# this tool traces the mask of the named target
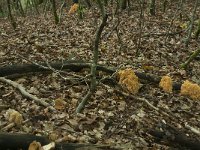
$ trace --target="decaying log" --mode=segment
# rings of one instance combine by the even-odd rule
[[[0,133],[0,149],[3,150],[20,150],[18,149],[27,150],[28,148],[30,143],[31,143],[34,141],[40,142],[42,146],[45,145],[49,144],[51,142],[47,137],[31,135],[29,134],[16,134]],[[103,145],[88,144],[70,143],[57,143],[55,149],[56,150],[76,150],[80,149],[81,150],[85,149],[90,150],[88,149],[99,150],[118,150],[115,148],[113,148],[109,146]]]
[[[31,73],[51,71],[51,69],[47,69],[49,64],[52,68],[53,68],[57,70],[68,70],[77,72],[83,69],[90,69],[91,67],[91,63],[87,62],[80,61],[74,60],[69,60],[71,61],[56,62],[50,63],[47,65],[46,63],[42,63],[38,65],[32,64],[19,64],[1,67],[0,68],[0,77],[9,76],[9,75],[18,74]],[[139,78],[139,79],[148,81],[154,83],[158,84],[160,81],[161,77],[155,76],[155,75],[138,72],[135,72],[135,73]],[[112,74],[116,72],[117,71],[116,68],[110,68],[105,66],[99,65],[97,67],[97,71],[100,71],[105,72],[109,74]],[[173,83],[173,89],[176,90],[180,90],[181,86],[182,83]],[[43,66],[45,67],[40,67]]]
[[[0,133],[0,147],[2,150],[6,150],[8,149],[13,150],[17,150],[21,148],[21,149],[26,150],[28,149],[30,143],[34,141],[37,141],[41,143],[41,145],[45,145],[49,143],[51,142],[47,139],[47,138],[39,136],[30,135],[26,134],[12,134],[4,133]]]
[[[169,144],[167,145],[172,145],[181,147],[181,150],[184,147],[188,149],[188,148],[192,150],[199,150],[200,148],[200,141],[187,136],[186,135],[186,134],[182,132],[184,131],[180,131],[174,127],[173,127],[170,125],[165,125],[164,129],[162,126],[162,130],[151,129],[149,132],[149,134],[156,138],[156,141],[160,143],[162,143],[163,142]]]

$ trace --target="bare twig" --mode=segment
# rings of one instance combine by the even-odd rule
[[[178,34],[180,34],[184,31],[179,31],[175,32],[170,32],[156,33],[148,33],[143,35],[143,37],[147,37],[156,36],[174,36]]]
[[[191,131],[192,132],[199,136],[200,136],[200,131],[197,129],[193,127],[192,127],[179,119],[176,119],[178,118],[172,115],[174,114],[170,112],[166,113],[165,111],[158,108],[151,104],[148,100],[144,98],[140,98],[130,94],[131,93],[126,93],[122,91],[116,90],[115,91],[117,92],[125,96],[125,97],[129,97],[133,99],[135,99],[141,102],[143,102],[152,109],[166,117],[171,118],[169,119],[175,121],[179,124],[180,124]],[[100,84],[107,88],[111,88],[109,86],[102,83]],[[178,121],[180,122],[177,122]]]
[[[15,123],[11,123],[1,129],[2,131],[6,131],[14,127],[15,125]]]
[[[60,8],[59,13],[59,23],[61,23],[62,13],[63,9],[66,4],[66,2],[64,0]]]
[[[187,59],[185,63],[181,64],[181,68],[182,68],[186,69],[190,62],[196,57],[200,54],[200,48],[198,49]]]
[[[89,77],[87,76],[83,77],[79,75],[74,74],[70,74],[70,75],[74,77],[72,78],[67,78],[60,74],[62,73],[69,74],[69,73],[65,71],[62,71],[64,63],[62,66],[61,66],[59,70],[52,67],[50,63],[45,59],[44,61],[46,62],[47,67],[38,63],[28,59],[20,55],[16,54],[17,56],[35,65],[40,67],[41,68],[48,70],[50,70],[57,75],[59,75],[62,79],[67,80],[71,80],[69,81],[74,80],[81,80],[83,81],[87,79]]]
[[[15,82],[10,80],[3,77],[0,77],[0,81],[8,84],[11,85],[19,90],[22,94],[23,95],[28,98],[32,99],[33,100],[37,103],[43,106],[48,107],[51,109],[49,110],[55,111],[55,109],[46,102],[29,93],[27,92],[23,86]]]
[[[197,129],[193,127],[192,127],[186,123],[185,122],[185,127],[197,135],[200,136],[200,131]]]
[[[0,105],[0,110],[1,112],[4,108],[5,109],[9,108],[9,105]]]

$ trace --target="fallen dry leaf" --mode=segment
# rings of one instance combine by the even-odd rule
[[[62,110],[66,108],[66,103],[63,99],[59,98],[55,100],[55,104],[54,107],[58,110]]]

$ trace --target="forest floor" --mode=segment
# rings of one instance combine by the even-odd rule
[[[134,95],[135,99],[124,96],[115,91],[114,87],[109,87],[99,84],[96,92],[89,101],[84,110],[83,113],[75,115],[77,104],[85,95],[89,88],[86,82],[80,82],[80,79],[85,80],[90,72],[89,70],[84,70],[80,72],[67,72],[59,74],[54,72],[49,74],[39,73],[24,75],[14,81],[24,86],[27,91],[48,102],[53,105],[55,100],[60,99],[65,101],[65,107],[59,108],[54,114],[47,109],[24,97],[17,89],[0,81],[0,105],[5,105],[9,107],[1,108],[0,117],[0,125],[1,129],[10,124],[5,115],[9,108],[16,110],[22,115],[25,122],[19,127],[15,126],[7,131],[13,133],[27,133],[45,135],[54,133],[60,138],[67,135],[69,142],[106,144],[120,147],[124,149],[140,149],[144,148],[163,149],[167,149],[178,146],[157,143],[154,139],[148,132],[149,130],[159,128],[164,124],[170,124],[182,131],[190,137],[195,138],[200,140],[198,136],[183,126],[184,123],[190,125],[196,129],[200,129],[200,101],[194,100],[188,97],[180,95],[180,91],[173,91],[173,93],[167,93],[161,90],[157,84],[147,82],[143,84],[138,94]],[[159,12],[154,16],[144,13],[144,25],[141,32],[138,24],[140,15],[137,9],[132,10],[129,15],[126,10],[113,19],[110,15],[107,24],[102,34],[99,49],[99,59],[98,63],[109,67],[124,68],[133,68],[135,71],[148,73],[160,76],[169,75],[175,81],[181,83],[186,80],[192,81],[200,85],[200,62],[197,58],[191,62],[187,70],[180,69],[181,63],[184,63],[191,53],[200,47],[200,40],[191,39],[187,48],[182,40],[188,35],[182,25],[188,22],[184,18],[180,22],[179,15],[175,15],[175,8],[171,7],[165,13]],[[95,9],[85,11],[84,18],[80,20],[77,14],[69,15],[65,13],[62,18],[62,22],[58,25],[54,24],[53,17],[49,14],[45,17],[36,15],[23,18],[19,17],[16,19],[18,25],[17,30],[13,30],[8,20],[0,17],[0,67],[15,64],[22,64],[34,62],[48,62],[68,60],[77,60],[92,61],[92,49],[96,31],[101,21],[99,14]],[[138,98],[143,98],[156,107],[167,113],[171,117],[168,117],[151,108],[143,102],[139,101]],[[115,30],[113,30],[119,20],[118,26],[120,41]],[[138,39],[140,34],[142,35],[140,46],[137,48]],[[161,34],[170,32],[172,35]],[[173,24],[171,21],[173,17],[175,18]]]

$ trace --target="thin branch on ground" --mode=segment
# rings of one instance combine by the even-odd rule
[[[159,108],[158,108],[151,104],[148,100],[144,98],[140,98],[136,96],[132,95],[129,93],[124,92],[120,90],[117,90],[115,89],[116,92],[121,94],[125,96],[125,97],[129,97],[133,99],[135,99],[141,102],[143,102],[152,109],[166,117],[170,118],[170,120],[174,121],[178,124],[180,124],[191,131],[192,132],[199,136],[200,135],[200,131],[197,129],[193,127],[192,127],[179,119],[176,118],[178,117],[173,116],[173,113],[169,112],[167,112],[167,113]],[[111,87],[102,83],[100,84],[107,88],[109,88]],[[177,122],[178,121],[180,122]]]
[[[174,36],[178,34],[180,34],[184,31],[179,31],[175,32],[170,32],[156,33],[148,33],[143,35],[143,37],[147,37],[156,36],[160,37],[158,36]]]
[[[200,136],[200,131],[197,129],[193,127],[192,127],[186,123],[185,122],[185,127],[197,135]]]
[[[10,80],[3,77],[0,77],[0,81],[8,84],[11,85],[20,91],[22,95],[30,99],[31,99],[37,103],[41,105],[49,108],[50,110],[55,111],[56,109],[51,106],[49,105],[51,104],[49,104],[43,100],[38,98],[35,96],[27,92],[23,86],[15,82]]]
[[[62,71],[64,63],[62,66],[61,66],[59,70],[52,67],[50,63],[45,59],[45,60],[47,67],[36,62],[30,60],[22,56],[17,54],[17,56],[35,65],[40,67],[41,68],[48,70],[50,70],[54,73],[59,76],[64,80],[66,81],[67,80],[71,81],[74,80],[80,80],[78,81],[82,80],[80,81],[88,80],[88,76],[90,75],[88,75],[84,77],[79,75],[73,74],[71,74],[65,71]],[[60,75],[62,74],[60,73],[69,74],[74,77],[71,78],[69,78],[62,76],[64,75]]]
[[[181,64],[181,68],[182,68],[186,69],[190,62],[200,54],[200,48],[198,49],[187,59],[185,63]]]
[[[7,105],[2,105],[1,103],[0,107],[0,111],[5,110],[3,109],[7,109],[11,106]]]
[[[11,123],[6,126],[2,128],[1,127],[1,131],[7,131],[14,127],[15,127],[15,123]]]

